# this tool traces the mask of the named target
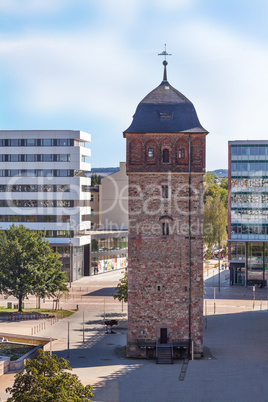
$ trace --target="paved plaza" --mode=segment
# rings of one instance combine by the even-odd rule
[[[83,383],[93,385],[94,401],[125,402],[225,401],[268,401],[268,326],[267,289],[256,289],[255,304],[252,299],[253,288],[229,287],[226,277],[229,271],[222,271],[220,292],[216,287],[214,300],[214,289],[217,278],[216,273],[205,276],[205,299],[207,315],[204,331],[205,357],[200,360],[189,361],[184,381],[179,380],[183,361],[177,361],[172,365],[157,365],[154,360],[125,359],[124,348],[126,341],[126,307],[114,300],[111,295],[114,287],[122,274],[118,272],[105,274],[81,280],[71,287],[75,297],[66,302],[69,307],[77,303],[80,296],[79,310],[69,318],[61,320],[52,325],[47,325],[45,330],[40,331],[36,336],[53,338],[53,352],[68,359],[73,369]],[[34,322],[26,321],[18,323],[8,322],[0,324],[0,332],[8,332],[30,334]],[[107,318],[116,318],[120,323],[114,334],[107,334],[103,322],[104,313]],[[14,374],[10,373],[0,378],[0,396],[4,402],[6,398],[4,389],[13,383]],[[67,349],[68,320],[70,327],[70,353]],[[82,293],[88,295],[81,302],[80,287]],[[83,341],[83,316],[84,320],[84,344]],[[216,303],[216,310],[214,315],[214,303]],[[30,298],[28,303],[35,303]]]

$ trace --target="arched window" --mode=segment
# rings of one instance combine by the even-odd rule
[[[167,236],[169,235],[169,223],[167,222],[162,222],[162,235]]]
[[[164,149],[163,152],[163,163],[169,163],[169,151],[168,149]]]

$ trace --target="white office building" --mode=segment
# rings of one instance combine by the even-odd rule
[[[0,228],[7,229],[12,223],[21,224],[33,230],[45,231],[45,235],[51,245],[60,255],[64,268],[72,282],[85,275],[89,275],[90,231],[90,178],[84,173],[92,168],[86,158],[92,154],[88,146],[92,136],[81,131],[65,130],[11,130],[6,131],[0,130]]]

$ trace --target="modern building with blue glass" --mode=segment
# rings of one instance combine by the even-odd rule
[[[268,140],[260,140],[258,141],[229,141],[228,145],[229,151],[229,190],[228,223],[229,259],[231,279],[231,283],[247,286],[258,285],[265,286],[268,278],[268,232]]]

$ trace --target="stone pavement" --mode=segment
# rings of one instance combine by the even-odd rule
[[[80,310],[67,319],[62,320],[40,332],[40,336],[58,338],[53,343],[53,352],[69,360],[74,372],[79,376],[83,383],[93,385],[94,401],[105,402],[185,402],[218,401],[239,402],[268,401],[268,309],[252,309],[252,290],[239,287],[226,287],[225,292],[216,292],[217,302],[216,314],[210,311],[207,317],[207,327],[204,332],[205,358],[189,362],[184,381],[179,381],[182,362],[177,360],[174,365],[158,365],[152,360],[125,359],[124,354],[124,346],[126,342],[126,331],[124,322],[115,330],[116,334],[107,334],[103,325],[103,296],[99,296],[99,308],[91,308],[94,304],[83,305],[84,311]],[[120,303],[112,303],[110,296],[106,296],[107,306],[106,317],[120,319],[125,317]],[[7,332],[7,326],[11,331],[20,331],[21,327],[28,326],[27,322],[6,324],[5,328],[0,324],[0,332]],[[12,375],[0,377],[0,395],[4,401],[3,389],[12,382]],[[105,289],[109,287],[109,281],[114,286],[113,276],[108,273],[106,278],[98,279],[99,283],[104,285]],[[70,324],[70,353],[68,358],[67,343],[68,320]],[[97,286],[93,278],[88,278],[88,286]],[[85,321],[85,344],[83,340],[83,312]],[[265,297],[267,289],[257,289]],[[206,298],[207,302],[213,302],[213,298]],[[239,307],[243,307],[243,312]]]

